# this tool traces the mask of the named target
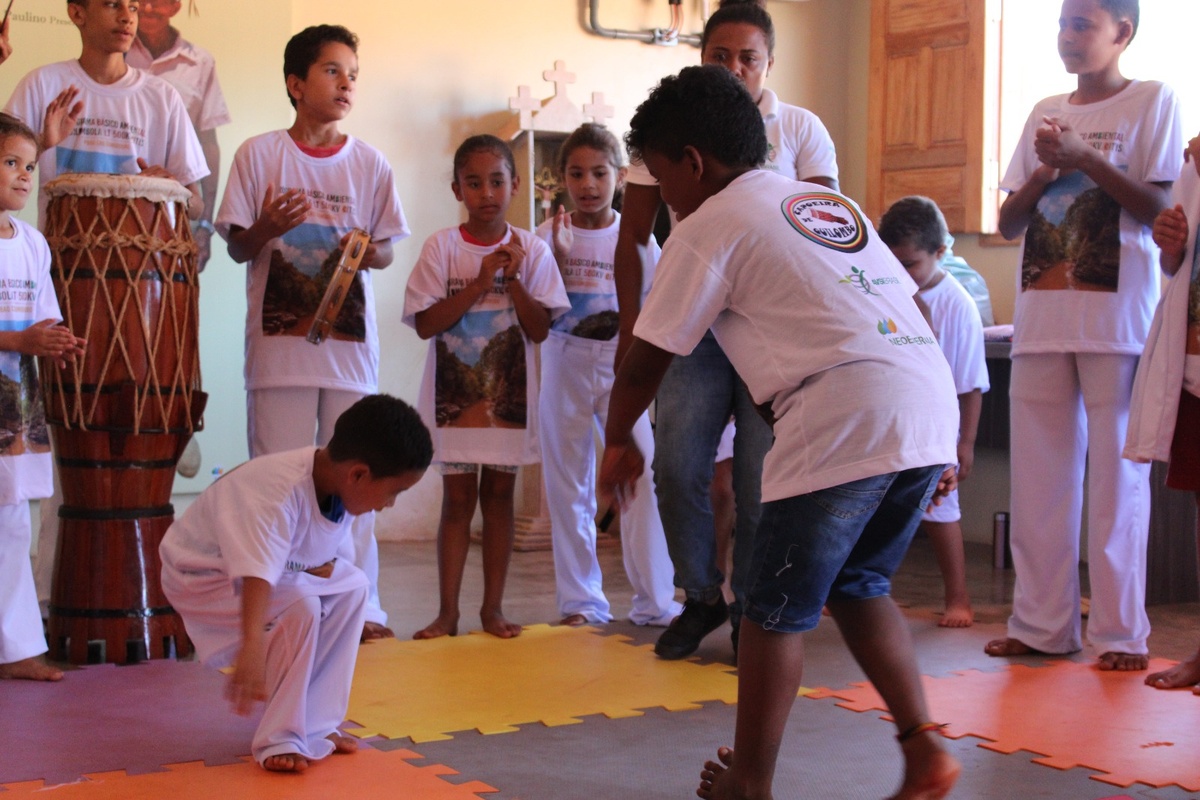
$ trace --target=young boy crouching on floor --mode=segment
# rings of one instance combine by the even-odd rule
[[[337,419],[328,447],[306,447],[253,459],[221,478],[204,492],[169,529],[161,545],[163,590],[183,620],[203,662],[216,667],[234,666],[225,693],[237,713],[247,715],[257,701],[266,701],[265,711],[252,741],[252,755],[266,770],[302,772],[312,760],[356,749],[354,740],[337,733],[346,713],[365,609],[367,578],[352,562],[351,526],[355,516],[392,506],[397,496],[419,481],[433,456],[430,434],[413,408],[389,395],[370,395],[356,402]]]

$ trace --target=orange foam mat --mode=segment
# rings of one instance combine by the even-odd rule
[[[641,716],[640,708],[661,707],[671,711],[696,709],[704,701],[737,702],[737,680],[729,665],[663,660],[654,656],[649,645],[632,647],[625,636],[599,635],[594,628],[538,625],[526,627],[518,638],[505,640],[481,633],[423,641],[382,640],[360,650],[347,718],[360,727],[346,727],[347,732],[360,736],[409,737],[415,742],[447,740],[452,732],[474,729],[484,734],[514,732],[523,724],[539,722],[549,726],[579,723],[582,716],[601,714],[614,718]]]
[[[979,746],[1005,754],[1023,750],[1041,755],[1033,762],[1064,770],[1078,767],[1097,772],[1090,778],[1125,788],[1139,782],[1155,788],[1176,785],[1187,791],[1200,792],[1200,703],[1189,691],[1162,691],[1143,684],[1146,672],[1100,671],[1094,664],[1058,660],[1037,668],[1015,663],[992,673],[970,670],[939,678],[922,677],[933,719],[948,724],[943,733],[953,739],[969,735],[989,740]],[[840,690],[818,689],[808,695],[812,699],[835,697],[844,701],[837,705],[856,711],[885,710],[882,700],[868,682]],[[1176,662],[1152,658],[1149,671],[1163,670]]]
[[[364,748],[352,755],[332,756],[312,765],[301,775],[268,773],[253,762],[212,767],[196,762],[167,766],[164,772],[130,775],[122,771],[88,774],[80,781],[55,787],[47,794],[41,781],[5,784],[0,795],[5,800],[24,798],[52,798],[58,800],[207,800],[214,798],[253,798],[257,800],[325,800],[342,797],[389,797],[401,800],[480,800],[480,794],[498,792],[496,788],[475,780],[455,785],[442,779],[457,772],[441,765],[418,767],[409,763],[408,759],[421,759],[420,755],[409,750],[382,751]]]

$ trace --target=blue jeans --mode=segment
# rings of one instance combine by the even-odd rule
[[[746,618],[770,631],[803,632],[816,627],[827,599],[862,600],[890,594],[890,578],[903,559],[945,466],[937,465],[883,474],[765,504],[751,567],[753,577],[745,611]]]
[[[710,331],[689,356],[675,356],[661,383],[657,397],[654,468],[659,510],[675,572],[675,585],[684,590],[688,599],[710,601],[719,595],[724,578],[716,563],[715,529],[710,501],[710,489],[717,446],[731,413],[736,421],[733,471],[737,513],[733,542],[731,583],[735,598],[730,614],[737,624],[744,604],[755,535],[761,514],[761,483],[764,458],[774,439],[770,428],[758,414],[747,389]]]

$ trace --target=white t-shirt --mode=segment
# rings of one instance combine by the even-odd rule
[[[157,60],[137,37],[126,57],[126,63],[168,81],[179,93],[194,127],[198,131],[208,131],[229,123],[231,119],[217,78],[215,61],[209,52],[184,39],[175,30],[176,40]]]
[[[935,338],[912,299],[916,287],[851,200],[817,185],[797,182],[758,169],[738,177],[677,226],[664,249],[655,280],[634,331],[636,336],[672,353],[689,354],[710,327],[757,404],[770,403],[775,419],[775,443],[765,460],[762,499],[769,502],[896,470],[955,462],[959,412],[951,374]]]
[[[139,174],[138,157],[149,165],[164,167],[185,187],[210,174],[206,160],[179,93],[166,81],[135,68],[128,68],[126,74],[114,84],[104,85],[92,80],[75,59],[36,68],[21,79],[4,109],[30,126],[36,132],[43,131],[46,106],[71,84],[81,89],[83,111],[72,133],[52,149],[43,153],[38,162],[39,188],[63,172],[89,172],[109,174]],[[39,194],[39,226],[43,226],[47,196]]]
[[[49,435],[34,356],[0,350],[0,505],[8,505],[30,499],[50,497],[53,489]],[[37,322],[48,319],[61,321],[61,314],[50,274],[50,253],[46,240],[35,228],[10,216],[16,235],[10,239],[0,238],[0,330],[20,331]]]
[[[977,305],[963,286],[950,273],[945,273],[941,281],[919,293],[920,298],[928,305],[934,333],[950,367],[958,396],[977,389],[987,393],[990,387],[986,362],[982,322]]]
[[[602,229],[594,230],[572,227],[573,245],[565,266],[559,268],[571,308],[553,321],[552,328],[557,331],[593,339],[611,339],[612,336],[591,334],[598,327],[616,334],[617,299],[614,281],[613,264],[619,229],[620,214],[614,211],[613,223]],[[643,298],[649,290],[660,252],[657,242],[652,236],[642,257],[643,268]],[[544,241],[553,254],[553,219],[549,219],[540,224],[535,233]]]
[[[228,241],[231,225],[247,229],[257,220],[268,184],[274,187],[275,196],[295,188],[304,191],[312,207],[306,221],[262,247],[247,271],[248,302],[245,335],[245,389],[308,387],[371,393],[377,389],[379,350],[371,269],[359,269],[330,336],[317,347],[305,339],[336,264],[340,239],[354,227],[367,231],[373,240],[405,238],[410,234],[397,193],[391,167],[379,151],[352,136],[332,157],[313,157],[301,151],[285,129],[259,135],[244,142],[236,152],[215,225],[218,233]]]
[[[538,379],[532,343],[524,335],[500,273],[491,292],[480,298],[454,326],[431,338],[418,407],[432,433],[435,461],[508,465],[537,463],[540,459],[537,435]],[[553,256],[546,244],[532,233],[509,226],[510,235],[491,247],[467,243],[458,227],[441,230],[427,239],[407,284],[403,322],[415,328],[417,314],[461,290],[478,276],[483,257],[495,251],[499,245],[515,237],[527,255],[520,268],[522,283],[533,299],[549,310],[552,320],[571,307]]]
[[[1049,185],[1037,203],[1023,245],[1014,316],[1013,354],[1069,352],[1141,354],[1160,290],[1157,265],[1158,251],[1152,240],[1150,227],[1137,221],[1081,171],[1073,171]],[[1024,185],[1040,163],[1034,149],[1036,129],[1046,126],[1043,117],[1055,118],[1073,130],[1127,176],[1139,182],[1171,182],[1178,176],[1182,161],[1183,140],[1177,99],[1170,87],[1155,81],[1135,81],[1113,97],[1087,105],[1070,105],[1067,94],[1046,98],[1034,107],[1000,188],[1013,193]]]
[[[234,580],[249,577],[259,578],[275,586],[293,574],[329,563],[350,538],[353,516],[346,511],[336,523],[321,515],[312,474],[316,447],[308,447],[264,456],[248,461],[222,477],[205,490],[169,528],[159,548],[163,562],[178,571],[210,577],[215,574]]]
[[[761,168],[798,180],[822,177],[837,179],[838,173],[834,144],[826,128],[818,117],[806,109],[780,102],[776,94],[769,89],[764,89],[758,107],[763,117],[768,141],[768,155]],[[639,185],[657,185],[641,161],[632,161],[627,172],[627,181]]]

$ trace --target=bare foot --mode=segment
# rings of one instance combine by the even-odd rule
[[[348,754],[356,752],[358,748],[358,742],[355,738],[345,735],[338,731],[334,732],[325,737],[334,744],[334,753],[339,754]]]
[[[964,628],[973,626],[973,612],[969,604],[961,606],[953,605],[948,605],[941,618],[938,623],[938,627],[949,628]]]
[[[364,623],[363,630],[360,637],[360,643],[364,643],[380,639],[396,637],[393,630],[381,624],[369,621]]]
[[[302,773],[308,768],[309,762],[307,758],[298,754],[280,754],[267,757],[262,763],[263,768],[268,771],[279,772],[287,772]]]
[[[1016,639],[1010,638],[991,640],[985,645],[984,652],[990,656],[997,657],[1002,657],[1026,655],[1048,655],[1031,647]]]
[[[507,620],[500,611],[490,612],[481,611],[480,615],[482,626],[485,632],[503,639],[516,638],[522,631],[522,627]]]
[[[890,800],[938,800],[947,796],[955,784],[961,772],[961,763],[941,747],[938,733],[927,731],[901,743],[905,761],[905,773],[903,783],[899,790]]]
[[[588,624],[587,618],[582,614],[577,613],[566,616],[560,620],[559,624],[564,626],[575,627],[580,627]]]
[[[1142,671],[1148,668],[1149,659],[1147,654],[1136,654],[1110,651],[1104,653],[1099,657],[1097,666],[1102,671]]]
[[[707,800],[718,800],[722,797],[731,796],[725,791],[725,786],[722,782],[728,771],[733,765],[733,750],[727,747],[719,747],[717,754],[718,761],[706,761],[702,771],[700,784],[696,795]]]
[[[28,680],[53,682],[61,680],[64,676],[63,671],[45,664],[39,657],[32,657],[18,661],[0,665],[0,679]]]
[[[437,618],[427,626],[413,634],[413,639],[418,640],[432,639],[444,636],[456,636],[457,632],[458,614],[450,615],[439,614]]]
[[[1145,683],[1155,688],[1162,689],[1171,689],[1192,687],[1196,690],[1200,690],[1200,651],[1196,656],[1189,660],[1178,664],[1166,670],[1154,673],[1146,677]]]

